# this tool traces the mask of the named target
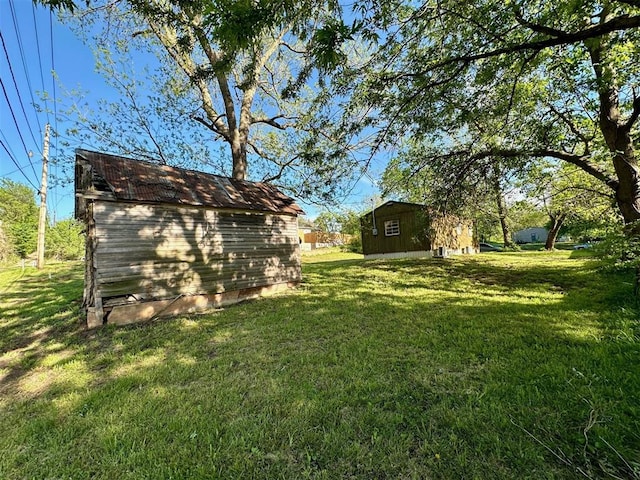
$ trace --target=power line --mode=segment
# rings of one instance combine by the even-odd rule
[[[15,159],[17,156],[10,146],[11,143],[6,136],[4,130],[0,130],[0,134],[4,140],[8,147],[11,154]]]
[[[9,5],[11,13],[12,20],[20,54],[22,64],[32,104],[37,117],[38,113],[35,107],[36,103],[33,96],[33,88],[31,84],[30,76],[26,65],[26,61],[24,52],[24,48],[17,23],[16,15],[13,3],[13,0],[9,0]],[[43,135],[43,133],[38,122],[38,127],[41,139]],[[36,142],[37,147],[39,152],[42,153],[39,148],[39,142]]]
[[[52,11],[50,8],[49,13],[50,41],[51,53],[51,66],[52,88],[54,108],[54,120],[56,128],[56,134],[57,132],[57,103],[55,75],[54,47],[53,23],[52,16]],[[56,143],[56,152],[57,150],[57,141]]]
[[[31,2],[32,12],[34,27],[36,43],[36,47],[39,67],[42,89],[43,93],[45,90],[42,63],[38,30],[36,19],[36,8],[34,2]],[[49,123],[49,116],[46,95],[44,96],[45,104],[45,110],[47,117],[47,123]]]
[[[39,142],[36,139],[27,116],[17,82],[14,73],[9,56],[6,46],[4,38],[0,30],[0,38],[10,72],[14,85],[23,114],[28,128],[32,138],[34,142],[37,146]]]
[[[27,176],[22,168],[11,154],[9,150],[2,140],[0,140],[0,146],[2,146],[5,151],[14,164],[18,167],[18,171],[20,171],[29,184],[38,192],[39,188],[34,184],[28,176]]]
[[[9,176],[19,171],[22,171],[22,166],[18,165],[15,159],[18,157],[11,147],[11,143],[6,136],[4,130],[0,130],[0,135],[4,140],[4,144],[3,146],[6,152],[7,150],[11,159],[12,158],[13,162],[18,168],[18,169],[2,175],[4,176]],[[30,156],[28,156],[29,162],[32,166]],[[30,181],[29,179],[26,180]]]
[[[14,174],[22,170],[20,169],[16,169],[9,172],[1,174],[0,177],[5,178],[5,177],[9,177]]]
[[[53,16],[52,9],[49,9],[50,44],[51,52],[51,71],[54,115],[54,137],[55,141],[53,146],[54,152],[53,158],[56,160],[53,162],[54,170],[54,175],[57,180],[58,167],[57,156],[58,152],[57,149],[58,129],[56,85],[55,78],[54,45],[53,22]],[[59,202],[58,198],[57,182],[53,185],[53,192],[55,207],[56,209]]]
[[[0,76],[0,85],[2,89],[10,111],[15,125],[25,151],[25,152],[29,158],[29,151],[26,146],[25,142],[19,127],[12,107],[5,87]],[[37,179],[37,174],[33,165],[31,162],[29,162],[34,173]]]

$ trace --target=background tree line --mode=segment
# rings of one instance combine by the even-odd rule
[[[38,210],[35,199],[35,193],[29,186],[3,178],[0,182],[0,262],[5,263],[14,260],[27,258],[37,250]],[[45,237],[45,256],[60,260],[78,260],[84,255],[84,237],[81,224],[73,219],[65,219],[47,227]]]

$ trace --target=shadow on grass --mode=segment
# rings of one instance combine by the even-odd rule
[[[82,291],[82,272],[78,264],[53,264],[40,273],[31,267],[22,272],[16,268],[13,278],[0,284],[0,373],[0,392],[20,379],[32,369],[38,367],[46,356],[66,350],[78,342],[77,335],[82,332],[80,320],[80,306]]]
[[[501,254],[499,261],[474,257],[452,260],[352,261],[305,265],[305,282],[296,293],[236,306],[220,312],[134,326],[86,331],[79,328],[77,306],[82,289],[80,275],[71,270],[56,283],[44,286],[44,277],[27,278],[2,299],[3,386],[12,406],[1,404],[3,448],[11,453],[2,462],[9,476],[69,476],[75,478],[203,477],[254,478],[576,478],[583,472],[595,476],[614,474],[631,478],[637,465],[630,462],[640,451],[637,399],[640,393],[638,344],[622,335],[629,330],[626,281],[564,261],[524,260],[517,254]]]

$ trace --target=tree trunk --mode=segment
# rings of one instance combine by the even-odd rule
[[[493,184],[494,184],[495,197],[497,204],[497,209],[503,235],[504,248],[512,248],[514,245],[507,219],[508,211],[502,192],[498,175],[494,172]]]
[[[566,218],[566,213],[562,213],[558,215],[551,214],[549,215],[552,223],[551,227],[549,231],[545,245],[545,250],[552,250],[555,248],[555,244],[559,231],[563,224]]]
[[[501,207],[506,208],[506,206],[503,199],[498,201],[499,215],[501,227],[503,235],[503,242],[505,248],[511,248],[514,246],[507,220],[506,214],[506,210],[501,210]]]
[[[625,224],[629,225],[640,220],[640,173],[630,130],[630,123],[621,121],[618,103],[618,91],[613,87],[600,93],[600,99],[601,109],[599,122],[603,136],[608,148],[612,155],[612,160],[618,181],[615,193],[616,202],[624,219]],[[630,227],[636,234],[640,234],[638,227]]]
[[[632,233],[636,235],[640,235],[640,226],[632,225],[640,220],[640,174],[630,134],[626,128],[616,128],[609,132],[603,128],[605,140],[610,150],[613,154],[613,163],[618,179],[618,183],[615,194],[616,202],[619,208],[625,223],[628,227],[628,233]]]
[[[232,156],[232,167],[233,165],[232,178],[238,180],[245,180],[247,172],[247,157],[246,142],[242,142],[237,132],[230,143]]]
[[[592,65],[598,84],[599,106],[599,126],[608,148],[612,155],[612,161],[616,174],[618,182],[615,188],[615,198],[626,225],[637,223],[640,218],[640,172],[631,134],[631,130],[640,113],[640,101],[637,97],[633,104],[633,111],[630,117],[626,120],[622,118],[620,109],[619,88],[616,82],[616,70],[611,66],[612,59],[607,57],[612,53],[606,51],[607,38],[598,38],[587,43]],[[634,235],[640,235],[640,227],[632,225],[626,233]],[[601,21],[606,21],[607,12],[604,8]]]

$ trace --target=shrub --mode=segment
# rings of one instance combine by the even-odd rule
[[[84,248],[85,242],[82,225],[77,221],[73,219],[67,219],[58,222],[54,225],[48,228],[46,234],[46,248],[45,252],[48,257],[60,260],[79,260],[84,254]]]
[[[349,252],[362,254],[363,253],[362,242],[360,235],[354,235],[348,243],[343,246],[344,250]]]

